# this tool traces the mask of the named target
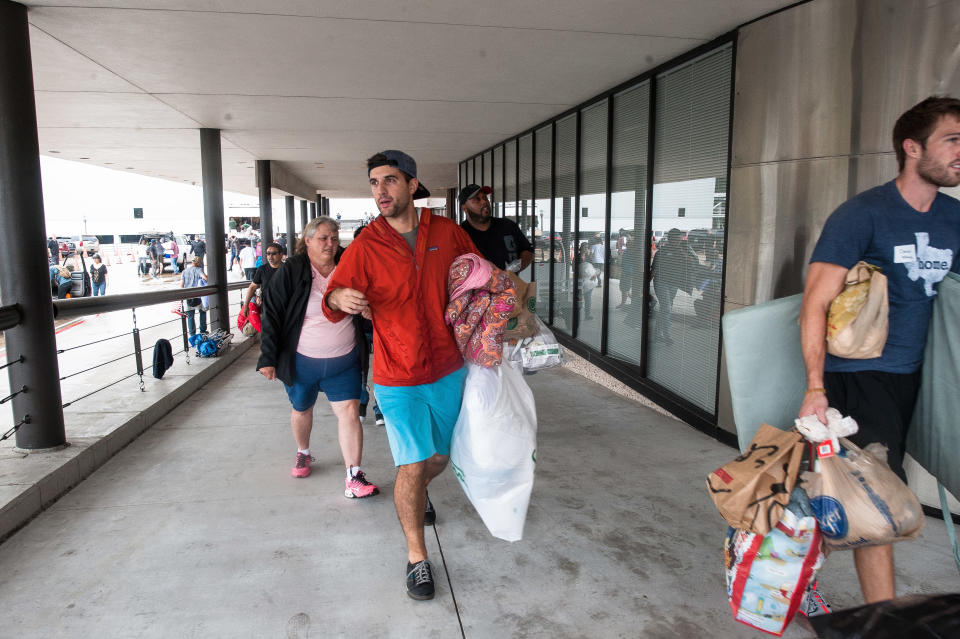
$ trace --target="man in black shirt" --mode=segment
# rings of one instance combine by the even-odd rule
[[[460,224],[471,238],[482,255],[500,269],[504,269],[519,259],[521,264],[510,269],[515,272],[520,272],[530,264],[533,258],[532,245],[515,223],[507,218],[491,218],[491,209],[487,195],[493,191],[490,187],[471,184],[461,189],[458,198],[459,203],[467,218]]]
[[[194,235],[194,239],[191,243],[191,247],[193,252],[194,257],[198,257],[202,260],[204,259],[206,250],[206,246],[204,240]]]
[[[59,248],[59,244],[54,236],[50,236],[47,243],[47,247],[49,252],[49,260],[48,260],[50,264],[55,264],[59,263],[60,255]]]
[[[266,288],[268,283],[277,270],[281,266],[283,259],[283,251],[280,245],[276,242],[268,245],[265,252],[266,256],[266,263],[262,265],[255,270],[252,278],[252,282],[247,289],[242,306],[241,312],[247,314],[249,304],[258,289],[261,289],[261,296],[265,294]]]

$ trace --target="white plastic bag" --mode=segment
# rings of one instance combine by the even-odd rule
[[[536,334],[531,337],[519,339],[516,345],[505,346],[508,358],[515,363],[521,365],[524,371],[531,372],[563,365],[563,351],[561,346],[554,335],[538,316],[534,316],[537,329]]]
[[[467,363],[468,371],[460,414],[452,436],[450,458],[453,469],[464,491],[492,535],[508,541],[521,540],[533,482],[536,447],[536,410],[532,392],[524,380],[520,368],[505,360],[498,368],[485,368]]]
[[[840,439],[841,448],[835,451],[828,440],[817,447],[819,471],[802,473],[803,486],[808,494],[827,548],[838,550],[877,545],[884,545],[903,540],[916,538],[926,521],[920,502],[911,490],[886,464],[886,448],[881,444],[870,444],[862,450],[847,439]]]

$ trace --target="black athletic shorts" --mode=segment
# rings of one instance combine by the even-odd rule
[[[906,439],[918,395],[921,375],[919,371],[911,374],[899,374],[875,371],[827,372],[824,376],[824,384],[829,405],[838,410],[845,416],[850,415],[859,425],[859,432],[848,439],[861,448],[872,442],[882,443],[888,447],[888,463],[892,470],[906,482],[906,477],[903,467]]]

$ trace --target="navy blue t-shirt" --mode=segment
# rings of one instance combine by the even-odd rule
[[[960,201],[939,192],[929,211],[922,213],[911,207],[902,197],[894,180],[859,194],[841,205],[828,219],[809,262],[827,262],[849,268],[861,260],[880,267],[888,279],[889,313],[889,334],[881,357],[870,359],[848,359],[826,354],[825,370],[831,372],[847,372],[869,370],[897,373],[913,373],[921,367],[930,316],[937,285],[950,270],[958,271],[960,248]]]

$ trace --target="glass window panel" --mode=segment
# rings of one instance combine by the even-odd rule
[[[516,222],[517,208],[516,204],[517,194],[517,168],[516,155],[517,147],[516,140],[511,140],[505,144],[504,151],[505,173],[504,204],[504,216],[509,218]]]
[[[527,134],[519,139],[518,190],[518,218],[517,222],[521,230],[530,242],[534,245],[533,204],[532,194],[533,190],[532,176],[533,164],[533,134]],[[527,281],[533,279],[532,271],[529,267],[520,273],[521,278]]]
[[[728,146],[731,48],[727,46],[657,77],[656,122],[652,226],[659,243],[653,259],[653,283],[657,301],[649,332],[648,374],[650,378],[712,414],[715,410],[718,360],[721,258],[725,239],[723,229],[716,229],[715,210],[725,207]]]
[[[503,146],[498,146],[493,151],[492,184],[493,191],[491,201],[491,211],[493,216],[498,217],[502,217],[504,196],[503,189]]]
[[[573,311],[574,305],[573,300],[574,214],[576,179],[576,114],[572,114],[556,122],[556,166],[554,204],[554,222],[555,250],[552,259],[554,314],[554,325],[572,334]]]
[[[580,314],[577,339],[596,349],[600,349],[603,292],[602,288],[608,253],[605,232],[606,208],[607,132],[608,107],[606,101],[602,101],[581,111],[579,225],[576,244],[579,251],[577,266],[579,277],[579,295],[582,301],[576,307]]]
[[[466,162],[461,162],[459,166],[458,176],[459,182],[459,186],[458,191],[468,184],[466,177]],[[458,222],[462,220],[463,215],[461,211],[458,206],[456,213],[454,217]]]
[[[646,245],[646,217],[649,108],[649,82],[614,95],[613,114],[611,193],[611,256],[607,350],[608,354],[638,365],[642,362],[641,344],[645,315],[643,311],[643,289],[644,267],[649,252]]]
[[[549,305],[550,265],[551,237],[554,237],[551,212],[552,142],[552,127],[548,125],[537,130],[535,134],[536,139],[535,168],[535,230],[536,238],[534,256],[534,278],[537,283],[537,313],[546,323],[550,322]],[[560,251],[560,243],[556,244],[556,250]]]
[[[483,162],[482,181],[481,186],[492,186],[492,155],[491,151],[486,151],[483,155]]]

